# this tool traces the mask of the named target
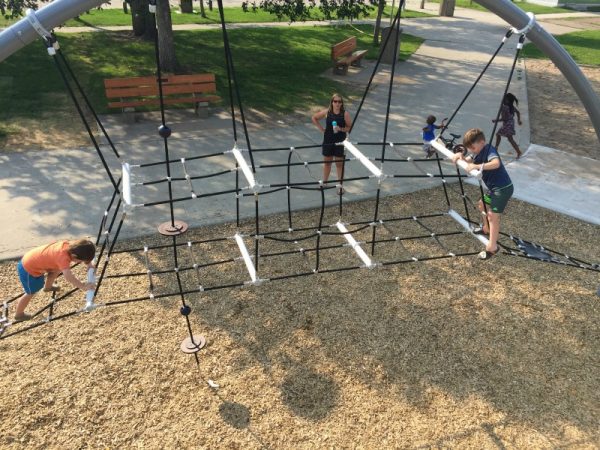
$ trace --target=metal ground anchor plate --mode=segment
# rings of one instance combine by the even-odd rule
[[[206,345],[206,340],[204,336],[200,335],[193,335],[193,342],[191,337],[188,337],[182,341],[180,348],[181,348],[182,352],[190,354],[198,352],[201,349]]]
[[[180,235],[186,232],[189,228],[188,224],[180,220],[175,220],[172,224],[171,221],[165,222],[159,225],[158,228],[159,233],[166,236],[173,236]]]

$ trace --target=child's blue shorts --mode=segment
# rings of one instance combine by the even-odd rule
[[[42,289],[44,285],[45,278],[44,274],[38,277],[31,276],[24,268],[21,261],[19,261],[17,268],[20,280],[22,285],[24,289],[26,294],[34,294]]]

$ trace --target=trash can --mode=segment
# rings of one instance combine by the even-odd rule
[[[381,62],[387,64],[393,64],[395,58],[396,62],[397,61],[400,49],[402,27],[399,28],[399,30],[395,27],[386,27],[382,29],[381,47],[385,44],[388,34],[390,35],[389,40],[383,51],[382,56]],[[396,54],[394,59],[394,50],[396,39],[398,37],[398,46]]]

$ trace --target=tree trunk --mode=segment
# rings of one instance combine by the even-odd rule
[[[381,20],[383,11],[385,4],[385,0],[380,0],[379,2],[376,21],[374,33],[373,40],[374,45],[379,45],[379,40],[381,24]]]
[[[175,52],[173,33],[170,10],[170,6],[168,0],[160,0],[157,2],[156,15],[156,20],[158,31],[158,37],[161,69],[165,72],[175,73],[178,69],[178,65]]]
[[[207,17],[206,15],[204,3],[204,0],[200,0],[200,12],[201,16],[205,18]]]
[[[129,2],[125,1],[123,3],[123,11],[126,15],[128,12],[128,3]]]
[[[424,9],[425,5],[425,0],[421,0],[420,9]]]
[[[455,5],[455,0],[442,0],[440,4],[439,13],[440,16],[453,17],[454,13]]]
[[[180,8],[182,13],[193,13],[193,7],[192,0],[180,0]]]
[[[132,20],[132,24],[133,32],[135,36],[144,36],[146,29],[146,17],[149,13],[148,12],[148,0],[131,0],[130,3]]]

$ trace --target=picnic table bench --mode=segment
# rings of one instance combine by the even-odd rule
[[[349,65],[360,66],[361,59],[365,56],[368,50],[355,50],[357,45],[356,42],[356,37],[350,37],[350,38],[331,46],[331,58],[333,62],[333,73],[345,75],[347,73]]]
[[[193,103],[195,113],[198,114],[200,106],[208,116],[208,103],[220,101],[220,97],[216,95],[215,74],[205,74],[171,75],[162,75],[163,105]],[[160,106],[159,85],[156,76],[144,76],[146,77],[114,78],[104,80],[105,90],[109,108],[121,108],[123,112],[135,112],[135,108],[141,106]]]

